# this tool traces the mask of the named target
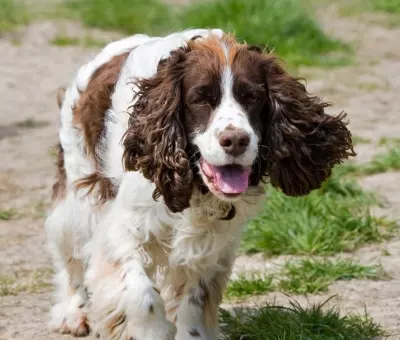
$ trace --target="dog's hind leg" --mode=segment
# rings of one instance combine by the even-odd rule
[[[72,193],[58,203],[47,218],[46,223],[47,238],[53,261],[55,273],[54,279],[56,288],[55,303],[51,311],[51,320],[49,325],[52,330],[62,333],[70,333],[75,336],[84,336],[89,334],[89,328],[86,317],[86,308],[87,296],[85,287],[83,285],[84,267],[84,263],[79,254],[80,243],[86,238],[84,235],[79,235],[78,231],[80,227],[77,223],[77,217],[85,203],[76,199]]]
[[[67,183],[67,176],[65,166],[64,151],[60,143],[58,147],[57,170],[57,179],[53,187],[53,207],[45,222],[48,246],[53,260],[55,274],[54,279],[56,287],[56,302],[51,311],[50,329],[63,333],[71,333],[77,336],[83,336],[89,334],[89,329],[86,319],[85,304],[87,297],[83,284],[84,264],[79,254],[82,246],[90,236],[90,227],[93,217],[89,203],[86,199],[79,199],[73,191],[68,192]]]

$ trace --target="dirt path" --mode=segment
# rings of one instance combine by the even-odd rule
[[[51,269],[49,258],[46,253],[43,226],[43,216],[49,200],[54,171],[54,156],[49,149],[57,140],[58,114],[55,98],[55,91],[57,87],[66,83],[81,64],[97,51],[75,47],[59,48],[48,43],[56,32],[55,23],[44,22],[26,27],[19,44],[9,37],[0,38],[0,47],[3,52],[0,56],[0,101],[2,105],[0,113],[0,209],[15,209],[16,215],[9,221],[0,220],[0,340],[25,339],[69,339],[69,337],[50,333],[46,330],[47,314],[51,299],[50,277]],[[303,70],[311,89],[336,104],[335,112],[343,109],[348,112],[354,134],[377,141],[381,137],[399,137],[400,77],[395,76],[400,73],[400,29],[386,29],[381,18],[373,24],[367,24],[372,19],[368,16],[358,19],[337,17],[334,6],[321,12],[321,21],[329,32],[357,45],[356,64],[345,68],[330,70]],[[353,255],[364,263],[380,263],[393,276],[392,280],[375,282],[365,281],[340,282],[333,285],[328,294],[309,297],[310,301],[324,300],[333,294],[339,294],[333,302],[347,312],[364,312],[365,306],[372,317],[393,334],[400,334],[400,237],[387,242],[362,249]],[[387,207],[376,212],[400,218],[400,173],[385,173],[365,178],[362,182],[364,186],[379,192],[387,199]],[[360,145],[357,149],[361,160],[369,159],[378,149],[370,145]],[[268,300],[287,301],[285,296],[274,293],[262,298]],[[252,260],[255,267],[262,262],[259,256]],[[244,259],[239,259],[236,266],[239,270]],[[382,249],[387,249],[386,256],[382,256]],[[306,302],[305,297],[299,297],[300,301]],[[392,339],[400,339],[400,335],[395,335]],[[77,29],[66,25],[73,31]]]

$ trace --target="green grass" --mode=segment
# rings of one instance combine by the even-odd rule
[[[371,175],[379,173],[383,173],[391,171],[395,171],[400,169],[400,146],[392,146],[385,152],[380,153],[373,157],[371,161],[363,164],[348,163],[341,168],[341,174],[344,175],[348,174],[357,175]],[[381,143],[386,143],[385,141]]]
[[[16,272],[11,276],[0,276],[0,296],[13,296],[17,295],[22,292],[30,293],[31,294],[36,293],[40,293],[47,290],[51,287],[51,278],[52,270],[45,268],[32,271],[24,271]]]
[[[82,37],[84,38],[75,37],[59,34],[54,37],[51,41],[52,44],[58,46],[62,47],[71,46],[80,46],[86,48],[101,48],[105,46],[108,42],[95,39],[92,37],[88,36]]]
[[[372,140],[371,139],[359,136],[357,136],[353,135],[352,138],[353,144],[357,145],[358,144],[367,144],[372,142]]]
[[[274,274],[264,275],[253,273],[247,275],[243,273],[234,279],[229,281],[224,297],[228,301],[242,300],[252,296],[266,294],[270,292],[278,291],[286,293],[303,294],[313,294],[327,291],[330,285],[334,282],[340,280],[362,279],[367,280],[378,280],[389,279],[388,275],[381,266],[365,266],[347,259],[330,260],[328,259],[300,259],[302,260],[291,261],[286,263],[281,271]]]
[[[389,149],[386,153],[379,154],[372,159],[372,161],[363,167],[361,167],[359,174],[364,174],[369,175],[373,174],[386,172],[400,169],[400,148],[394,147]]]
[[[212,0],[204,2],[195,2],[187,6],[177,7],[168,6],[159,0],[129,0],[129,6],[127,0],[65,0],[68,7],[73,12],[88,26],[119,30],[128,33],[167,34],[168,32],[195,27],[218,27],[231,32],[235,32],[239,39],[251,43],[266,45],[271,49],[275,49],[276,53],[285,59],[290,67],[298,65],[320,65],[331,66],[347,64],[349,60],[350,47],[340,41],[327,36],[312,15],[310,9],[303,0]]]
[[[237,298],[245,298],[251,296],[264,294],[271,291],[275,290],[273,283],[273,276],[261,275],[254,273],[249,275],[241,274],[237,279],[231,280],[229,282],[225,292],[225,297],[230,300]]]
[[[341,316],[339,311],[336,307],[332,308],[325,307],[326,302],[312,305],[311,307],[303,308],[296,302],[292,301],[289,307],[278,306],[273,304],[257,309],[238,309],[231,313],[221,309],[221,326],[222,340],[357,340],[372,340],[379,336],[384,336],[386,335],[381,326],[373,322],[371,318],[367,315],[361,316],[352,315],[346,316]]]
[[[379,139],[378,144],[378,145],[383,146],[400,146],[400,138],[393,138],[387,137],[383,137]]]
[[[290,293],[303,294],[311,293],[311,294],[328,290],[329,285],[335,281],[339,280],[362,279],[377,280],[387,278],[387,274],[383,270],[381,266],[364,266],[349,260],[325,260],[304,259],[299,261],[286,263],[283,272],[280,274],[285,277],[279,283],[280,290]]]
[[[17,212],[13,209],[7,209],[3,210],[0,210],[0,220],[11,220],[15,215],[16,217]]]
[[[374,12],[388,15],[382,16],[383,15],[373,16],[365,19],[368,23],[375,24],[389,28],[397,27],[400,23],[400,0],[353,0],[341,3],[340,2],[339,13],[344,16],[358,16],[363,13],[368,12]]]
[[[25,6],[20,2],[13,0],[0,0],[0,34],[6,32],[11,31],[17,27],[22,24],[26,24],[28,21],[28,15]]]
[[[267,45],[288,62],[289,66],[300,65],[322,65],[329,66],[347,63],[347,58],[330,55],[334,51],[345,51],[349,48],[341,42],[325,35],[303,0],[297,0],[218,0],[207,2],[200,2],[189,6],[178,15],[181,27],[219,27],[227,31],[235,32],[237,37],[249,43]]]
[[[400,0],[370,0],[375,10],[381,11],[389,13],[395,13],[400,14]]]
[[[322,188],[313,192],[307,196],[298,198],[289,197],[268,186],[267,201],[264,210],[257,218],[250,222],[245,231],[242,249],[248,252],[263,252],[269,255],[292,254],[329,254],[346,251],[351,251],[364,244],[382,240],[390,235],[391,228],[381,228],[384,221],[373,217],[370,213],[370,208],[377,200],[370,194],[364,192],[354,180],[342,176],[342,171],[339,166],[334,174],[324,183]]]
[[[138,33],[157,34],[162,32],[166,26],[172,23],[170,21],[171,17],[169,7],[159,0],[101,0],[66,0],[67,7],[81,19],[84,24],[90,27],[97,27],[110,30],[118,30],[128,34]]]

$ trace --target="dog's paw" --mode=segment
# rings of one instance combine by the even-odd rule
[[[87,318],[86,313],[84,310],[84,301],[79,295],[75,295],[66,301],[57,304],[52,308],[51,315],[51,320],[49,326],[52,331],[58,332],[62,334],[72,334],[73,336],[80,337],[86,336],[90,333],[90,329]]]
[[[176,328],[170,321],[159,319],[155,317],[145,320],[128,320],[127,316],[123,313],[116,313],[114,312],[107,317],[106,328],[97,328],[96,325],[94,331],[97,337],[103,340],[130,340],[134,339],[147,340],[175,340]]]

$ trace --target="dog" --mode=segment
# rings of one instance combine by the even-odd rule
[[[329,104],[307,92],[302,80],[288,74],[277,57],[257,46],[241,43],[232,35],[217,29],[192,29],[157,38],[139,34],[109,44],[92,60],[79,69],[71,84],[57,95],[61,110],[56,182],[53,187],[53,204],[46,221],[47,237],[55,268],[56,300],[51,312],[51,329],[84,337],[91,330],[102,339],[159,340],[216,340],[218,336],[218,311],[246,222],[257,214],[265,199],[264,183],[268,182],[288,196],[303,196],[320,187],[335,165],[355,154],[344,114],[330,115],[324,111]]]

